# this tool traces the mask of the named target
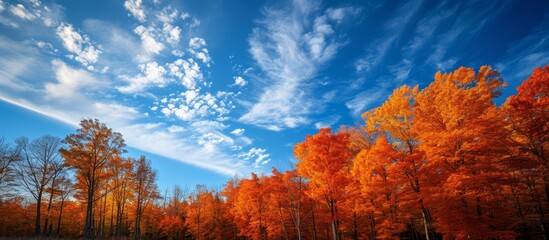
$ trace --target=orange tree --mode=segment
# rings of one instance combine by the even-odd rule
[[[340,202],[345,200],[347,194],[346,187],[353,180],[350,176],[350,166],[352,155],[349,149],[349,133],[332,133],[329,128],[322,128],[319,133],[312,136],[308,135],[304,142],[296,144],[294,148],[294,154],[299,161],[296,167],[298,175],[308,178],[309,184],[308,194],[317,201],[326,203],[329,210],[332,229],[332,236],[334,240],[339,239],[339,222],[338,209]]]
[[[65,164],[69,167],[76,170],[77,186],[83,195],[86,202],[86,215],[84,229],[84,236],[88,238],[93,237],[93,225],[94,227],[93,208],[95,199],[98,192],[98,188],[102,186],[106,179],[105,178],[108,174],[108,162],[115,156],[124,152],[125,143],[120,133],[114,132],[103,123],[96,119],[85,119],[80,122],[80,127],[76,133],[66,136],[65,141],[67,144],[67,148],[61,148],[60,152],[66,160]]]

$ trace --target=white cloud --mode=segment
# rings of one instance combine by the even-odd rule
[[[266,149],[260,148],[254,148],[256,147],[252,148],[247,152],[242,153],[237,156],[243,159],[243,160],[248,161],[253,160],[253,164],[254,168],[258,168],[263,165],[267,164],[271,159],[270,160],[270,155],[266,153],[267,151]]]
[[[387,95],[387,86],[375,86],[377,87],[367,90],[363,91],[357,94],[354,99],[349,101],[345,104],[347,108],[351,110],[352,114],[355,116],[359,116],[366,110],[374,104],[374,103],[382,101],[383,97]]]
[[[184,127],[176,125],[172,125],[166,129],[171,133],[179,133],[184,131],[185,129]]]
[[[322,121],[315,123],[315,126],[317,129],[330,127],[338,122],[341,117],[340,115],[332,115]]]
[[[343,8],[339,8],[333,9],[335,8],[330,8],[326,10],[326,14],[329,19],[335,21],[339,23],[343,21],[345,17],[351,17],[358,14],[362,11],[360,8],[345,7]]]
[[[178,15],[178,10],[173,8],[170,6],[163,8],[157,15],[157,19],[162,22],[166,24],[167,23],[171,23],[175,21],[177,19]]]
[[[186,59],[178,59],[172,63],[168,63],[169,74],[176,77],[180,80],[182,85],[189,89],[197,89],[197,83],[203,81],[203,74],[201,70],[199,65],[192,59],[184,60]]]
[[[206,46],[206,43],[204,39],[196,37],[189,39],[189,47],[193,49],[199,49]]]
[[[190,28],[194,28],[199,26],[201,22],[200,21],[199,19],[193,17],[191,23],[189,25]]]
[[[408,76],[410,73],[413,67],[413,65],[411,61],[407,59],[403,59],[397,64],[389,67],[389,69],[393,76],[393,80],[394,82],[399,84],[406,80],[407,80]]]
[[[57,36],[61,39],[65,48],[71,53],[75,54],[74,59],[79,62],[84,66],[88,66],[97,62],[102,51],[94,47],[91,43],[89,37],[85,35],[83,37],[80,33],[76,32],[71,24],[63,23],[57,27],[56,32]]]
[[[206,47],[206,43],[204,39],[196,37],[189,39],[189,52],[195,56],[195,58],[201,61],[208,66],[210,66],[211,60],[208,49]]]
[[[261,26],[254,29],[249,40],[250,48],[249,50],[257,64],[267,76],[272,84],[266,87],[260,96],[258,102],[253,105],[249,111],[241,117],[240,121],[276,131],[286,128],[293,128],[309,122],[308,115],[310,113],[313,100],[309,98],[310,89],[306,89],[306,82],[316,76],[320,68],[333,57],[342,44],[337,41],[333,24],[331,24],[326,13],[318,14],[319,5],[314,3],[294,1],[292,6],[288,9],[281,10],[265,9],[265,19],[260,21]]]
[[[146,18],[146,16],[144,8],[142,4],[142,0],[126,0],[124,4],[124,7],[140,22],[144,22]]]
[[[57,83],[46,83],[44,86],[45,93],[47,98],[69,99],[76,98],[80,98],[81,94],[79,90],[84,87],[96,87],[99,82],[97,79],[88,72],[83,70],[74,69],[68,66],[63,61],[57,60],[53,60],[51,64],[56,77]]]
[[[231,145],[234,143],[233,139],[225,135],[218,132],[209,132],[201,135],[198,139],[198,144],[211,147],[214,145],[225,144]]]
[[[236,136],[241,136],[245,131],[245,129],[240,128],[236,128],[238,129],[233,129],[235,130],[231,131],[231,135],[232,134]]]
[[[144,26],[140,25],[134,29],[134,32],[140,36],[142,44],[142,46],[145,50],[146,51],[150,53],[157,54],[161,52],[164,48],[164,45],[160,42],[156,40],[157,34],[156,35],[156,31],[153,27],[145,28]]]
[[[234,83],[233,85],[242,87],[246,85],[247,83],[247,81],[240,76],[236,76],[235,78],[234,76]]]
[[[39,7],[41,5],[41,1],[39,0],[31,0],[31,2],[35,7]]]
[[[25,8],[22,4],[19,4],[15,5],[11,5],[10,8],[11,13],[20,18],[26,20],[33,20],[37,18],[37,16],[32,13]],[[2,10],[3,8],[3,3],[2,5]]]
[[[180,51],[182,50],[175,49],[173,50],[172,50],[171,54],[177,57],[182,57],[184,56],[184,52]]]
[[[187,12],[182,12],[181,16],[180,16],[182,20],[186,20],[186,19],[190,18],[190,14]]]
[[[191,122],[191,127],[193,127],[197,132],[202,133],[210,132],[214,131],[223,130],[227,128],[228,126],[222,123],[217,121],[207,120],[199,120],[201,121],[196,121],[192,123]]]
[[[1,0],[0,1],[0,11],[1,13],[4,9],[5,11],[5,6],[3,1]]]
[[[126,86],[118,87],[118,90],[123,93],[134,93],[141,92],[152,86],[161,88],[166,86],[170,81],[170,79],[164,77],[165,74],[167,74],[167,70],[163,66],[159,66],[157,62],[150,62],[145,64],[141,64],[137,67],[142,71],[137,76],[129,78],[127,77],[123,77],[129,84]]]
[[[172,26],[171,24],[165,23],[163,28],[163,32],[165,35],[166,41],[172,45],[173,46],[174,46],[178,44],[180,40],[180,36],[181,30],[178,26]]]
[[[230,113],[230,111],[234,106],[229,98],[232,95],[224,94],[220,94],[212,95],[211,93],[201,94],[197,91],[187,91],[182,93],[178,97],[168,98],[166,100],[162,99],[161,111],[167,118],[173,115],[184,121],[194,122],[209,117],[216,117],[221,118]]]

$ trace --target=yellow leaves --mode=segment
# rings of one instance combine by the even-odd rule
[[[416,134],[411,130],[411,123],[413,115],[412,105],[415,97],[418,93],[418,86],[410,87],[405,85],[394,90],[392,94],[386,102],[381,106],[373,110],[364,113],[362,116],[366,123],[366,131],[370,133],[378,133],[383,132],[388,133],[393,137],[398,139],[403,142],[405,142],[416,138]]]

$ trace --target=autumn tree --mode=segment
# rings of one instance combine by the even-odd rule
[[[41,223],[41,211],[42,199],[46,189],[47,185],[54,181],[54,178],[58,175],[59,170],[62,166],[62,160],[59,151],[60,147],[62,146],[61,139],[53,136],[43,136],[30,142],[25,138],[18,138],[18,144],[21,148],[21,156],[23,160],[18,166],[17,171],[22,188],[30,194],[35,199],[36,203],[35,231],[35,235],[40,237],[41,231],[40,225]],[[48,215],[51,208],[51,199],[53,196],[53,190],[50,194],[50,201],[48,207]],[[47,219],[44,228],[44,234],[47,230],[47,225],[48,221]],[[48,219],[49,215],[45,218]]]
[[[509,147],[511,160],[508,168],[512,173],[514,183],[511,187],[512,199],[518,215],[520,227],[517,231],[526,237],[536,235],[539,229],[545,239],[549,238],[549,232],[545,215],[548,207],[549,199],[549,119],[548,115],[549,103],[549,66],[534,69],[531,76],[522,83],[517,89],[518,93],[509,97],[503,106],[505,114],[509,139],[511,143]],[[533,223],[524,219],[539,219],[539,223]]]
[[[84,194],[84,198],[86,202],[86,214],[84,229],[84,237],[93,237],[94,231],[94,204],[98,189],[105,182],[104,175],[106,174],[108,162],[115,156],[124,152],[125,143],[120,133],[114,132],[103,123],[96,119],[85,119],[80,122],[80,127],[76,133],[68,135],[65,139],[68,147],[60,149],[61,154],[66,160],[66,165],[71,168],[76,170],[77,185],[81,187],[80,191]]]
[[[429,232],[431,219],[428,207],[424,203],[425,193],[425,189],[429,187],[425,183],[429,182],[427,173],[422,170],[427,161],[425,154],[419,147],[420,143],[417,132],[412,126],[414,118],[414,110],[413,105],[416,97],[419,91],[417,87],[401,86],[393,91],[392,95],[381,106],[372,110],[365,112],[362,116],[366,122],[365,131],[373,135],[386,135],[390,140],[398,154],[398,161],[391,165],[389,170],[395,174],[395,180],[400,187],[402,194],[402,198],[400,202],[401,207],[412,209],[420,208],[421,214],[421,219],[426,240],[430,240],[430,236]]]
[[[159,224],[162,238],[170,240],[183,239],[185,238],[185,234],[184,229],[185,229],[185,225],[184,221],[180,218],[176,216],[165,216],[160,222]]]
[[[111,194],[114,206],[111,213],[111,230],[113,228],[114,236],[118,237],[122,237],[124,230],[124,215],[126,212],[127,202],[133,199],[131,191],[133,185],[134,171],[134,162],[127,158],[117,155],[110,161],[109,170],[114,173],[110,181],[112,192]]]
[[[399,159],[398,151],[390,144],[385,136],[381,135],[376,141],[372,148],[362,152],[355,158],[355,162],[353,168],[353,173],[357,178],[361,184],[363,194],[366,195],[370,206],[368,210],[375,216],[376,223],[375,236],[384,239],[396,238],[399,234],[405,230],[405,213],[400,204],[402,192],[400,183],[395,173],[392,169]]]
[[[59,179],[58,183],[57,188],[59,192],[59,197],[61,201],[59,205],[59,213],[58,215],[56,232],[57,237],[61,237],[61,224],[63,217],[63,212],[66,202],[71,195],[74,190],[74,185],[72,181],[66,174],[62,174]]]
[[[312,198],[320,202],[324,202],[329,210],[332,229],[332,239],[339,240],[339,217],[338,212],[339,202],[343,201],[346,197],[345,186],[351,182],[350,173],[351,155],[349,149],[349,134],[345,133],[332,133],[329,128],[322,128],[318,134],[307,136],[304,142],[296,144],[294,148],[294,154],[299,161],[296,167],[298,174],[309,180],[309,193]]]
[[[543,167],[542,173],[544,177],[546,198],[549,202],[549,65],[542,68],[536,68],[530,77],[526,80],[517,88],[518,94],[508,98],[504,105],[508,119],[509,127],[511,131],[511,138],[515,144],[521,151],[531,156],[530,158]]]
[[[236,178],[232,178],[224,184],[224,187],[220,194],[224,199],[225,210],[223,216],[223,217],[231,222],[232,228],[227,229],[226,236],[233,236],[233,239],[237,239],[240,233],[239,228],[241,224],[240,220],[239,211],[237,207],[239,193],[240,179]]]
[[[133,180],[135,189],[134,189],[136,209],[135,212],[135,218],[134,239],[140,239],[141,235],[141,222],[143,215],[149,204],[154,200],[159,197],[158,188],[156,184],[156,171],[153,170],[150,165],[150,161],[143,156],[134,162],[135,171],[134,169],[135,174]]]
[[[235,217],[235,222],[240,230],[240,234],[256,240],[268,239],[267,224],[266,216],[267,212],[267,205],[266,198],[268,193],[266,191],[266,180],[265,176],[258,176],[253,172],[251,178],[245,179],[239,182],[236,198],[234,203],[233,214]]]
[[[197,240],[204,239],[207,231],[208,231],[205,226],[208,220],[208,212],[212,206],[212,201],[210,191],[208,191],[204,185],[197,185],[195,189],[192,194],[188,198],[188,202],[189,204],[187,210],[186,222],[189,227],[189,229],[193,235]]]
[[[426,88],[418,93],[414,105],[414,120],[412,125],[421,143],[420,149],[425,152],[428,161],[424,167],[429,174],[429,181],[433,184],[429,189],[429,205],[433,207],[436,229],[449,237],[466,238],[492,238],[512,235],[498,219],[510,217],[506,207],[502,204],[503,196],[501,188],[508,177],[500,160],[505,152],[503,125],[503,116],[492,100],[500,94],[499,90],[504,84],[498,72],[484,65],[477,73],[472,69],[462,67],[451,73],[436,73],[434,81]]]

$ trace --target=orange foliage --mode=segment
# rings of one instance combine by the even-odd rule
[[[517,88],[518,92],[499,107],[493,102],[505,85],[498,72],[484,65],[477,71],[462,67],[450,73],[436,73],[433,82],[426,88],[403,86],[396,89],[382,105],[363,114],[364,126],[343,127],[335,134],[327,127],[294,146],[297,168],[282,172],[274,168],[269,175],[252,174],[247,178],[229,180],[220,193],[199,184],[193,192],[176,187],[162,199],[156,188],[156,173],[144,156],[137,160],[122,156],[124,143],[121,135],[95,120],[83,120],[77,132],[66,137],[67,147],[61,150],[65,165],[75,170],[75,187],[67,174],[47,189],[51,200],[51,212],[47,218],[56,223],[53,231],[50,223],[48,232],[60,234],[52,237],[76,238],[80,237],[170,239],[335,239],[516,239],[536,239],[549,238],[547,212],[549,208],[549,66],[538,68]],[[0,195],[0,237],[28,237],[33,235],[38,206],[47,205],[28,204],[23,197]],[[9,153],[2,139],[0,152],[5,159],[19,157]],[[20,167],[15,160],[13,167]]]

